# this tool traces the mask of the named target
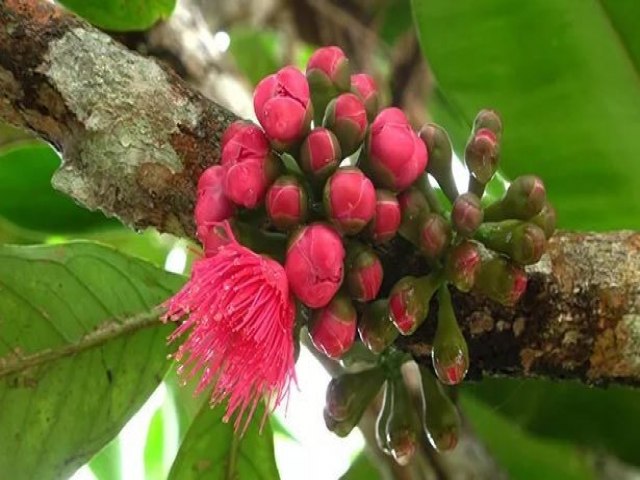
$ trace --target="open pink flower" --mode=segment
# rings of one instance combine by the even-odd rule
[[[225,422],[235,415],[234,426],[237,430],[243,422],[244,432],[259,402],[266,397],[274,407],[287,397],[291,381],[295,381],[293,331],[295,316],[295,306],[283,267],[275,261],[255,253],[236,242],[227,222],[222,225],[231,241],[219,249],[216,255],[204,258],[195,263],[190,279],[180,292],[167,301],[165,319],[177,320],[187,317],[169,338],[171,342],[188,333],[187,337],[174,356],[180,364],[179,373],[188,379],[201,372],[196,394],[213,385],[211,403],[218,404],[227,399]]]

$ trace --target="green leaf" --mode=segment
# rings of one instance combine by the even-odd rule
[[[563,442],[538,439],[512,424],[493,409],[489,408],[471,397],[463,396],[461,403],[464,412],[470,419],[474,431],[485,443],[498,462],[509,474],[509,478],[513,480],[530,480],[551,479],[574,480],[595,480],[596,477],[588,460],[574,447]]]
[[[146,440],[144,451],[145,480],[151,480],[156,479],[161,480],[165,478],[163,467],[163,456],[165,440],[164,409],[160,406],[156,411],[151,419],[148,430]]]
[[[89,467],[98,480],[121,480],[122,476],[122,470],[121,466],[122,460],[122,445],[118,436],[116,437],[96,455],[90,460]]]
[[[218,480],[278,480],[279,476],[274,455],[273,434],[269,421],[265,422],[261,434],[259,431],[264,409],[262,405],[257,408],[251,423],[242,437],[235,433],[232,423],[223,423],[222,419],[225,412],[225,405],[212,408],[205,403],[188,431],[169,474],[169,480],[190,480],[195,479]]]
[[[242,28],[238,27],[231,30],[230,34],[231,40],[229,50],[235,61],[239,69],[247,78],[252,85],[256,85],[262,78],[275,72],[284,65],[284,59],[282,47],[283,43],[280,34],[274,31],[261,31],[254,29]]]
[[[0,216],[5,218],[15,225],[27,229],[59,234],[84,231],[108,225],[112,226],[119,225],[116,220],[106,218],[102,213],[89,211],[74,203],[70,198],[55,190],[51,185],[51,177],[60,163],[58,155],[47,145],[30,141],[11,145],[0,150],[0,187],[2,191],[2,201],[0,201]]]
[[[168,367],[166,337],[173,327],[159,323],[157,305],[179,288],[184,278],[169,274],[143,261],[125,256],[110,248],[97,244],[83,242],[60,245],[33,247],[0,246],[0,426],[0,451],[12,453],[0,456],[0,472],[11,472],[16,479],[66,478],[109,442],[155,389]]]
[[[528,380],[492,379],[486,378],[481,383],[465,385],[465,394],[480,400],[503,416],[526,430],[541,436],[575,443],[596,451],[605,451],[629,463],[640,465],[640,452],[637,447],[637,433],[640,429],[640,391],[634,389],[612,386],[606,389],[589,387],[573,382],[554,382],[542,380]]]
[[[57,1],[95,25],[106,30],[121,31],[146,30],[158,21],[169,17],[175,6],[177,0],[59,0]]]
[[[585,229],[636,228],[640,227],[640,136],[636,133],[640,120],[640,30],[636,28],[640,13],[640,2],[623,1],[535,0],[516,2],[509,0],[430,0],[412,0],[414,16],[423,51],[432,68],[438,85],[432,112],[437,120],[447,127],[458,145],[465,140],[472,120],[479,109],[492,106],[502,113],[505,127],[502,152],[502,168],[509,177],[531,172],[541,176],[558,211],[560,226],[567,228]]]
[[[380,472],[372,462],[365,452],[361,452],[355,459],[349,469],[339,480],[379,480],[383,477]]]

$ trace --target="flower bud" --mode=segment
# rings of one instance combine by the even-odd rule
[[[394,383],[393,388],[392,407],[385,429],[387,444],[391,454],[398,464],[403,466],[407,465],[413,456],[417,448],[417,434],[414,427],[413,415],[413,406],[407,388],[404,384],[401,375],[396,376],[398,377],[388,380]]]
[[[439,380],[443,383],[450,385],[459,384],[464,378],[469,368],[469,357],[467,344],[456,320],[448,288],[445,283],[439,290],[438,322],[432,348],[432,358],[433,366]]]
[[[551,238],[556,228],[556,212],[554,207],[547,201],[540,212],[529,220],[531,224],[532,223],[536,225],[541,228],[544,232],[547,239]]]
[[[283,150],[290,147],[303,138],[309,130],[313,109],[310,98],[309,86],[305,77],[300,71],[291,66],[287,66],[261,80],[256,87],[254,93],[254,107],[257,118],[275,148],[279,150]]]
[[[516,265],[501,257],[497,257],[482,262],[477,277],[475,285],[476,290],[493,300],[505,306],[512,306],[517,303],[526,290],[527,282],[526,274],[522,267]]]
[[[285,263],[285,269],[290,286],[293,292],[302,303],[311,308],[319,308],[327,305],[339,289],[343,279],[343,265],[345,253],[341,239],[335,229],[325,224],[317,223],[301,228],[293,237],[287,251]]]
[[[351,75],[351,92],[357,95],[364,104],[367,114],[368,121],[373,121],[380,107],[381,102],[378,87],[372,76],[364,73]]]
[[[445,194],[453,202],[458,196],[458,191],[453,174],[452,165],[453,152],[451,142],[446,130],[437,124],[430,123],[423,126],[420,132],[420,136],[426,146],[429,160],[427,168],[427,172],[435,178]]]
[[[430,371],[421,367],[420,370],[421,375],[422,421],[424,430],[430,443],[435,450],[439,452],[443,452],[451,450],[457,445],[461,429],[461,419],[456,407],[444,389],[441,383],[439,383]]]
[[[364,139],[367,127],[367,119],[365,107],[360,98],[351,93],[344,93],[331,101],[327,107],[323,124],[332,131],[334,132],[340,144],[344,156],[352,155],[360,146]]]
[[[544,184],[538,177],[531,175],[527,175],[516,178],[511,184],[502,199],[488,206],[485,210],[485,220],[490,222],[508,219],[514,219],[527,220],[540,213],[546,202],[546,194]]]
[[[266,207],[267,213],[271,221],[277,228],[285,230],[301,224],[306,220],[307,212],[307,204],[308,200],[307,193],[304,187],[296,177],[289,175],[285,175],[280,177],[272,184],[267,193],[266,200]]]
[[[379,299],[364,306],[363,310],[358,322],[358,331],[361,341],[369,350],[375,354],[380,354],[389,346],[394,342],[398,335],[398,331],[395,327],[391,319],[389,309],[389,303],[387,299]]]
[[[217,165],[207,168],[201,175],[198,182],[198,194],[194,214],[195,222],[197,227],[206,227],[229,218],[233,215],[235,208],[233,204],[225,195],[223,185],[224,185],[225,169],[221,166]]]
[[[374,300],[377,296],[381,286],[383,277],[383,269],[379,258],[371,248],[362,244],[355,242],[351,242],[347,250],[346,265],[346,283],[350,294],[353,299],[360,302],[368,302]]]
[[[329,130],[322,127],[317,127],[311,131],[302,144],[300,154],[300,162],[302,170],[313,178],[322,181],[329,177],[338,167],[342,159],[342,153],[337,137]]]
[[[376,201],[375,190],[372,183],[357,167],[345,167],[337,170],[328,180],[324,189],[324,205],[328,216],[341,231],[347,234],[355,234],[362,230],[373,217],[375,212]]]
[[[221,224],[215,224],[208,226],[199,226],[197,230],[197,236],[203,245],[204,252],[206,257],[210,257],[215,256],[222,247],[232,242],[226,229]]]
[[[390,191],[380,189],[376,191],[376,201],[374,217],[370,223],[368,231],[370,236],[374,243],[381,244],[390,240],[397,234],[401,221],[401,212],[400,205],[395,195]]]
[[[351,300],[348,296],[339,293],[324,307],[313,312],[309,327],[309,335],[316,349],[323,353],[327,356],[334,359],[340,358],[344,353],[350,349],[353,344],[355,337],[357,317],[356,311]]]
[[[502,122],[499,116],[496,111],[488,109],[482,109],[477,115],[474,121],[473,128],[474,132],[478,131],[482,129],[487,129],[493,132],[497,139],[499,140],[502,134]]]
[[[365,148],[362,156],[363,168],[379,186],[395,191],[401,191],[407,189],[424,171],[428,162],[427,150],[425,145],[411,127],[408,120],[402,111],[396,108],[388,108],[381,111],[372,123]]]
[[[329,101],[341,92],[348,90],[350,81],[349,77],[350,73],[349,62],[343,51],[338,46],[329,46],[317,49],[311,56],[308,62],[306,70],[306,76],[308,81],[316,119],[316,125],[320,124],[326,108]]]
[[[468,142],[465,151],[465,163],[472,177],[481,185],[486,185],[496,172],[498,166],[499,156],[499,146],[496,135],[490,129],[482,128],[475,132]]]
[[[481,262],[481,258],[479,250],[476,244],[470,241],[464,241],[452,249],[447,256],[445,267],[445,277],[450,282],[459,290],[463,292],[467,292],[471,290],[474,284]]]
[[[430,213],[425,218],[421,227],[419,239],[419,245],[421,253],[427,258],[431,260],[436,260],[442,255],[451,242],[451,229],[450,225],[445,218],[438,214],[434,213]]]
[[[387,380],[384,385],[384,394],[381,407],[376,420],[375,430],[376,442],[381,451],[388,455],[391,455],[391,451],[386,436],[386,427],[393,408],[393,381]]]
[[[431,213],[428,202],[424,194],[416,187],[411,187],[398,196],[399,203],[401,210],[401,223],[399,229],[400,233],[406,238],[415,244],[419,244],[420,229],[425,218]]]
[[[484,215],[480,199],[473,193],[469,192],[461,195],[456,198],[453,204],[451,216],[451,222],[455,230],[462,235],[468,237],[472,236],[482,223],[484,219]]]
[[[504,253],[510,257],[516,262],[522,265],[528,265],[536,263],[539,261],[546,248],[546,239],[544,231],[538,226],[528,222],[524,222],[516,220],[505,220],[505,221],[493,223],[484,223],[478,230],[475,237],[480,241],[488,248],[497,252]]]
[[[368,349],[362,342],[354,341],[352,346],[339,360],[340,366],[347,372],[358,372],[378,366],[380,363],[380,358]]]
[[[223,137],[222,146],[221,163],[225,170],[224,190],[227,197],[235,203],[250,208],[254,208],[264,199],[267,189],[277,175],[278,169],[278,160],[271,154],[268,140],[263,131],[257,126],[249,122],[239,121],[233,124]]]
[[[331,380],[328,386],[326,396],[325,419],[328,428],[341,436],[346,436],[360,420],[365,410],[379,391],[384,381],[384,371],[380,366],[374,368],[355,373],[345,373]],[[336,429],[336,423],[340,428]]]
[[[391,319],[398,330],[402,335],[410,335],[418,328],[427,317],[429,310],[429,305],[431,298],[441,283],[441,279],[434,274],[427,275],[429,276],[419,277],[407,276],[398,281],[391,290],[389,297],[389,308]]]

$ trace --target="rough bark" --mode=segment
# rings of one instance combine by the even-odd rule
[[[63,164],[53,178],[54,186],[93,210],[97,208],[135,228],[152,226],[161,231],[194,237],[192,217],[195,184],[202,169],[218,161],[220,135],[235,115],[191,89],[173,73],[154,61],[129,51],[104,34],[49,3],[32,0],[6,0],[0,4],[0,117],[22,128],[29,129],[53,145],[63,156]],[[640,383],[640,236],[632,231],[603,234],[560,233],[550,242],[548,254],[530,270],[529,289],[517,308],[508,309],[474,295],[455,295],[458,316],[469,340],[472,356],[472,376],[487,374],[518,376],[542,375],[557,378],[578,378],[588,383]],[[406,272],[424,272],[425,267],[400,240],[386,253],[387,284]],[[430,318],[416,335],[399,342],[420,360],[428,363],[429,345],[435,322]]]

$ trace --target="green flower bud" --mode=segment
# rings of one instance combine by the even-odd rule
[[[452,210],[451,217],[451,221],[454,229],[463,236],[471,237],[483,222],[484,215],[480,200],[474,193],[467,192],[461,195],[455,199]]]
[[[496,135],[489,129],[483,128],[473,133],[467,144],[465,151],[465,163],[471,175],[469,186],[469,190],[481,197],[484,190],[484,186],[489,182],[497,170],[499,158],[499,144]]]
[[[399,232],[406,238],[415,244],[419,242],[420,229],[424,219],[431,211],[427,200],[424,194],[416,187],[410,187],[409,189],[401,193],[398,197],[401,210],[401,222]]]
[[[380,354],[390,345],[394,342],[399,333],[392,321],[389,310],[389,303],[387,299],[380,299],[365,305],[361,316],[358,322],[358,332],[363,344],[372,352],[376,354]]]
[[[424,125],[420,132],[420,136],[427,148],[429,161],[427,167],[427,172],[435,178],[447,197],[452,201],[458,196],[458,192],[453,175],[452,166],[452,147],[450,139],[445,129],[438,125],[431,123]]]
[[[439,452],[443,452],[451,450],[456,446],[459,438],[461,427],[461,421],[460,416],[456,407],[445,391],[441,383],[439,383],[430,371],[421,367],[420,370],[422,387],[421,391],[422,401],[422,419],[423,427],[429,441],[435,450]]]
[[[508,219],[514,219],[527,220],[541,212],[546,202],[546,194],[544,184],[538,177],[531,175],[525,175],[517,178],[509,187],[503,198],[487,207],[484,215],[485,221],[498,221]]]
[[[435,260],[442,256],[445,250],[449,246],[452,237],[451,232],[451,226],[443,216],[435,213],[429,213],[423,221],[420,231],[419,242],[419,247],[422,254],[427,258],[431,260]]]
[[[476,279],[475,289],[489,298],[505,306],[514,306],[526,290],[527,282],[526,272],[520,267],[501,257],[496,257],[482,263]]]
[[[450,293],[447,286],[443,285],[439,291],[438,323],[432,346],[432,360],[435,372],[442,383],[453,385],[460,383],[466,375],[469,365],[469,357],[467,344],[458,325],[453,308]]]
[[[443,281],[438,274],[433,273],[427,276],[417,278],[412,276],[407,276],[398,281],[391,290],[389,297],[389,308],[391,319],[398,330],[402,335],[410,335],[421,325],[428,315],[430,300]]]
[[[474,284],[481,262],[481,258],[479,250],[476,244],[470,241],[464,241],[453,248],[447,256],[445,266],[445,273],[446,279],[454,285],[459,290],[463,292],[469,292]]]
[[[387,443],[389,449],[393,457],[399,465],[407,465],[413,456],[417,448],[417,443],[418,439],[413,420],[414,413],[408,390],[404,384],[401,375],[399,375],[389,381],[393,383],[391,412],[388,417],[385,430]]]
[[[482,224],[476,233],[475,238],[482,242],[489,249],[508,255],[516,262],[522,265],[528,265],[533,264],[539,261],[546,248],[546,237],[544,231],[538,226],[528,222],[524,222],[517,220],[506,220],[501,222]]]
[[[556,211],[554,207],[547,201],[540,212],[529,220],[529,222],[534,224],[541,228],[544,232],[547,239],[551,238],[556,229]]]
[[[375,430],[376,442],[379,448],[387,455],[391,455],[391,450],[388,443],[386,435],[386,427],[393,408],[393,387],[394,383],[390,380],[386,380],[384,387],[384,394],[381,408],[376,421]]]
[[[474,121],[473,128],[473,132],[479,131],[481,129],[487,129],[493,132],[498,140],[500,140],[502,133],[503,128],[501,119],[496,111],[488,109],[482,109],[477,115]]]

